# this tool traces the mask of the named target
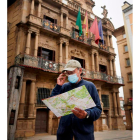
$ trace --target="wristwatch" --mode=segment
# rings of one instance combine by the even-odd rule
[[[88,119],[89,118],[89,114],[86,110],[87,113],[86,118]]]

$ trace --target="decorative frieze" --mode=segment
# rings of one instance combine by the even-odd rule
[[[85,53],[83,51],[76,49],[70,51],[71,55],[75,55],[85,57]]]

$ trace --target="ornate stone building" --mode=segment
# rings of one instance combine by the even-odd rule
[[[10,69],[14,64],[17,66],[24,66],[24,71],[21,89],[21,96],[20,96],[18,113],[16,118],[15,137],[22,137],[35,135],[37,133],[43,133],[56,134],[59,122],[59,119],[50,111],[45,110],[47,107],[42,103],[41,99],[48,97],[56,84],[57,78],[65,64],[71,59],[75,59],[79,61],[83,68],[84,76],[83,78],[94,83],[98,91],[103,110],[101,116],[97,121],[93,122],[95,131],[119,129],[125,129],[121,115],[119,95],[119,87],[124,85],[122,78],[116,75],[115,60],[115,54],[112,41],[112,34],[114,31],[114,27],[110,20],[107,17],[107,11],[104,5],[104,13],[103,11],[104,18],[97,17],[92,10],[96,3],[91,0],[40,0],[13,0],[13,3],[9,4],[8,11],[8,68]],[[80,7],[82,21],[83,21],[87,10],[89,26],[90,27],[96,16],[98,20],[102,20],[104,39],[105,45],[99,44],[100,45],[95,44],[94,36],[89,32],[89,38],[85,37],[84,34],[80,37],[78,35],[79,30],[75,25],[78,11],[78,7]]]

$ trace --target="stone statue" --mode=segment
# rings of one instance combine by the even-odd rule
[[[106,8],[105,4],[103,7],[102,6],[100,7],[103,8],[103,12],[102,14],[104,17],[105,18],[106,18],[108,13],[107,9],[104,8]]]

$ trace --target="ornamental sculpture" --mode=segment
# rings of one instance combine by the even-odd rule
[[[102,14],[104,17],[105,18],[106,18],[108,13],[107,9],[104,8],[106,8],[105,4],[103,7],[102,6],[100,7],[103,8],[103,12]]]

